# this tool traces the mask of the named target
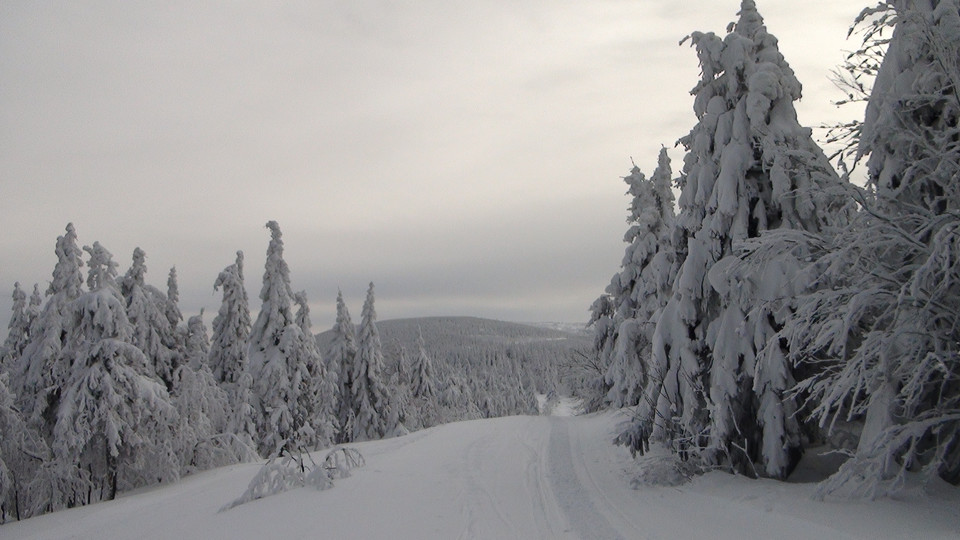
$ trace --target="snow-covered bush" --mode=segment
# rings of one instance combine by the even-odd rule
[[[351,470],[366,465],[363,457],[355,448],[341,447],[328,452],[320,464],[316,463],[311,455],[306,453],[287,453],[283,457],[270,459],[261,468],[249,484],[245,492],[238,498],[222,507],[220,511],[226,511],[242,504],[302,487],[311,487],[318,490],[332,489],[334,480],[349,477]]]

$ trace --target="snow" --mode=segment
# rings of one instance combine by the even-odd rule
[[[214,538],[380,538],[403,539],[446,538],[699,538],[708,535],[713,539],[786,538],[956,538],[960,533],[960,495],[955,488],[943,488],[926,497],[907,494],[902,499],[867,502],[818,502],[811,499],[815,485],[748,479],[715,471],[678,486],[630,485],[650,460],[632,461],[627,450],[609,444],[623,414],[612,412],[586,416],[520,416],[453,423],[391,439],[353,444],[366,458],[366,465],[324,492],[302,487],[218,513],[219,509],[243,493],[263,462],[229,466],[187,477],[175,484],[134,491],[114,500],[0,526],[3,540],[66,538]],[[570,411],[576,403],[562,399],[556,410]]]

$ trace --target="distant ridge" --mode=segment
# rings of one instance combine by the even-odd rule
[[[518,323],[464,316],[439,316],[431,317],[395,319],[378,321],[377,325],[386,357],[397,358],[401,347],[409,354],[414,354],[418,333],[422,331],[427,352],[438,359],[454,354],[459,355],[469,351],[514,350],[519,346],[525,348],[547,349],[556,354],[564,353],[573,348],[587,347],[590,343],[590,337],[583,331],[571,331],[577,324],[559,323]],[[329,330],[316,336],[323,352],[328,350],[333,332]]]
[[[424,348],[433,363],[442,382],[450,376],[470,379],[507,376],[506,373],[521,373],[522,384],[542,394],[552,391],[569,392],[564,381],[564,366],[569,365],[577,358],[587,353],[592,345],[592,336],[584,332],[573,332],[542,326],[471,317],[443,316],[387,320],[377,323],[383,348],[386,373],[394,373],[402,364],[408,366],[419,353],[417,343],[419,332],[423,332]],[[318,336],[318,343],[324,353],[329,350],[332,330]]]

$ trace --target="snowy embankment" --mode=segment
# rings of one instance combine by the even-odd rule
[[[960,536],[960,496],[954,487],[937,496],[895,501],[824,503],[809,500],[814,486],[750,480],[715,472],[678,487],[629,487],[638,467],[625,450],[608,444],[618,418],[616,413],[578,417],[514,417],[453,423],[398,438],[352,445],[365,454],[367,464],[329,490],[297,489],[218,513],[220,507],[241,495],[260,464],[231,466],[185,478],[177,484],[125,494],[121,499],[0,526],[0,539],[39,538],[151,539],[156,538],[388,538],[392,539],[507,538],[718,538],[955,538]],[[572,410],[563,401],[556,412]]]

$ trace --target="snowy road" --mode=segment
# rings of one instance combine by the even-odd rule
[[[608,415],[583,417],[515,417],[450,424],[395,439],[354,445],[366,456],[367,465],[325,492],[302,488],[219,512],[218,508],[240,495],[258,468],[257,464],[234,466],[196,475],[174,485],[144,490],[114,501],[0,526],[2,540],[26,538],[182,539],[205,538],[453,539],[458,538],[522,539],[809,538],[954,538],[960,535],[959,499],[824,504],[808,500],[813,486],[754,481],[715,472],[684,486],[631,489],[629,481],[637,466],[625,451],[608,443],[617,418]]]

